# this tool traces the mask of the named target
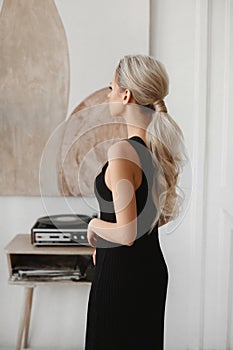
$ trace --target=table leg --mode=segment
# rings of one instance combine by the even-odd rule
[[[28,303],[26,312],[25,325],[24,342],[24,348],[27,348],[28,346],[28,339],[29,329],[31,313],[32,303],[33,298],[33,294],[34,288],[28,288]]]
[[[33,292],[33,288],[35,287],[25,287],[24,294],[24,299],[21,314],[19,328],[18,332],[17,341],[16,350],[20,350],[21,348],[22,340],[24,332],[26,332],[25,335],[26,335],[25,340],[26,346],[27,344],[28,333],[30,317],[32,300]]]

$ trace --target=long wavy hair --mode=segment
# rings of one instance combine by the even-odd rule
[[[184,198],[183,192],[179,186],[179,174],[181,173],[184,163],[187,159],[187,155],[182,131],[173,118],[168,114],[164,99],[168,95],[169,87],[169,80],[168,75],[164,66],[161,62],[150,56],[144,55],[126,55],[120,60],[116,69],[118,85],[122,88],[130,90],[137,104],[152,109],[153,116],[146,132],[147,144],[152,153],[154,162],[158,170],[155,175],[153,187],[153,198],[157,211],[153,224],[157,223],[160,226],[176,218],[179,214]]]

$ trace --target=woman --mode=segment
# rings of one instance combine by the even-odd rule
[[[118,141],[111,146],[108,152],[108,160],[95,180],[95,192],[100,208],[100,218],[91,219],[88,228],[88,239],[90,244],[96,247],[96,253],[93,257],[95,265],[95,274],[90,292],[87,317],[85,350],[158,350],[164,347],[164,322],[168,277],[168,270],[159,244],[158,228],[178,215],[181,201],[178,192],[178,178],[182,163],[183,135],[175,121],[168,115],[164,100],[168,92],[168,76],[163,65],[152,57],[143,55],[127,55],[120,60],[110,86],[109,101],[111,114],[123,119],[127,126],[128,138]]]

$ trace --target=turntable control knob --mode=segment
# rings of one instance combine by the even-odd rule
[[[82,235],[80,236],[83,241],[85,238],[85,237],[86,236]]]
[[[72,236],[75,238],[73,239],[77,239],[78,238],[77,235]]]

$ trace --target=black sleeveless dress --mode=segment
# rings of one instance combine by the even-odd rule
[[[86,329],[85,350],[162,350],[164,346],[164,321],[168,279],[168,269],[161,250],[158,234],[158,225],[155,226],[152,232],[148,233],[156,213],[156,209],[151,194],[151,190],[155,168],[153,164],[150,152],[141,138],[135,136],[127,139],[137,152],[140,160],[142,171],[142,183],[136,192],[137,214],[137,238],[132,246],[124,246],[116,245],[99,238],[96,251],[96,262],[93,281],[91,287],[88,305]],[[104,175],[109,162],[107,162],[102,169],[101,173],[95,179],[95,192],[100,208],[100,218],[105,221],[116,222],[112,197],[112,193],[105,184]]]

